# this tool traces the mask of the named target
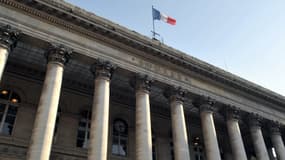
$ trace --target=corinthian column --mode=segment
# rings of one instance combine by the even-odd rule
[[[135,87],[136,89],[136,160],[152,160],[152,145],[151,124],[150,109],[149,94],[152,81],[148,76],[138,75],[136,77]]]
[[[62,81],[63,76],[64,66],[68,61],[70,57],[71,51],[63,46],[61,45],[51,45],[46,54],[48,61],[46,75],[38,107],[35,122],[31,139],[31,142],[27,156],[27,160],[49,160],[50,153],[54,131],[59,100],[60,96]]]
[[[168,96],[170,103],[171,113],[172,131],[174,147],[174,152],[175,160],[190,160],[189,150],[187,132],[185,121],[183,106],[185,91],[180,88],[170,88],[165,94],[167,98]]]
[[[256,155],[258,160],[269,160],[269,156],[267,150],[262,133],[261,128],[261,117],[257,115],[253,114],[251,114],[250,117],[250,121],[249,123],[251,138],[252,139],[255,152]]]
[[[221,160],[219,148],[216,133],[215,126],[213,118],[213,113],[214,109],[213,104],[214,106],[214,101],[209,98],[203,100],[201,105],[200,106],[200,113],[202,128],[204,141],[204,145],[205,147],[207,160]]]
[[[115,67],[114,65],[107,61],[104,61],[99,59],[92,65],[91,70],[95,76],[95,86],[93,102],[92,111],[92,118],[91,123],[90,138],[88,154],[88,160],[107,160],[107,150],[108,140],[109,118],[109,110],[110,88],[110,80]]]
[[[280,129],[280,124],[275,122],[274,121],[271,125],[270,129],[271,135],[271,139],[273,146],[274,147],[276,151],[277,157],[278,160],[285,160],[285,149],[281,134]]]
[[[1,26],[0,29],[0,82],[2,79],[2,77],[7,60],[9,54],[16,45],[16,43],[18,39],[19,35],[19,31],[13,30],[12,31],[11,26],[7,25],[5,26]]]
[[[227,108],[226,119],[227,117],[227,126],[229,138],[234,160],[247,160],[247,158],[243,142],[239,126],[239,110],[238,110],[233,107],[229,107],[231,108]]]

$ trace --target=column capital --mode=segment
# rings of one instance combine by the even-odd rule
[[[147,75],[140,74],[136,74],[134,79],[131,81],[131,85],[137,90],[141,90],[146,92],[150,92],[151,87],[151,83],[152,84],[154,80],[150,77]]]
[[[182,87],[170,87],[166,89],[164,93],[164,96],[170,100],[170,102],[176,101],[182,103],[183,103],[185,99],[185,95],[187,92],[186,90],[181,88]]]
[[[71,56],[72,52],[72,50],[70,48],[66,47],[63,45],[62,44],[50,43],[47,51],[45,54],[48,61],[49,62],[54,62],[58,63],[62,65],[65,65],[69,60]]]
[[[90,69],[92,73],[93,73],[96,78],[98,77],[105,78],[109,80],[110,80],[112,76],[115,69],[116,69],[116,65],[115,65],[108,61],[106,61],[102,59],[98,59],[92,64]]]
[[[216,102],[215,100],[209,97],[202,97],[200,100],[199,105],[200,103],[200,108],[199,106],[200,112],[206,111],[204,112],[214,112],[215,108],[214,109],[214,105]]]
[[[241,110],[235,106],[229,105],[227,105],[226,108],[226,114],[225,112],[226,116],[226,119],[240,120],[241,116],[240,115]]]
[[[261,123],[263,119],[261,116],[255,113],[249,113],[248,118],[250,127],[251,126],[252,127],[256,127],[260,128],[262,124]]]
[[[9,25],[5,25],[0,27],[0,46],[6,48],[10,51],[14,48],[16,47],[16,43],[17,43],[19,37],[20,31],[19,31],[15,29],[11,29],[13,28]]]
[[[273,135],[281,135],[280,126],[281,128],[281,123],[280,123],[276,121],[269,121],[268,125],[270,130],[270,133]]]

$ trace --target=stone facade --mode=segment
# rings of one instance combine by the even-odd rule
[[[283,129],[285,122],[285,98],[277,94],[204,62],[169,47],[155,40],[150,39],[88,12],[59,0],[0,0],[0,121],[0,159],[9,160],[82,160],[86,159],[93,160],[195,160],[249,160],[257,158],[259,160],[284,160],[284,154]]]

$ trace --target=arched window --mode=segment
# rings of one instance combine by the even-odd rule
[[[128,136],[128,126],[126,122],[120,119],[116,119],[113,123],[113,130],[112,135],[113,133],[112,140],[112,153],[113,155],[122,156],[126,157],[127,155]]]
[[[16,93],[11,90],[1,90],[0,93],[0,121],[1,119],[0,128],[0,132],[1,134],[10,135],[12,134],[14,123],[19,105],[21,101],[20,96]]]
[[[88,147],[89,137],[90,132],[91,118],[91,112],[90,110],[86,110],[81,113],[81,117],[79,123],[77,137],[77,147],[86,148]]]

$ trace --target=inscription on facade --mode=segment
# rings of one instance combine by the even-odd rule
[[[152,63],[143,59],[142,59],[135,57],[132,56],[131,58],[131,62],[145,69],[162,75],[170,78],[173,79],[184,82],[185,83],[190,83],[190,77],[180,72],[175,71],[171,69],[168,67],[161,65]]]

